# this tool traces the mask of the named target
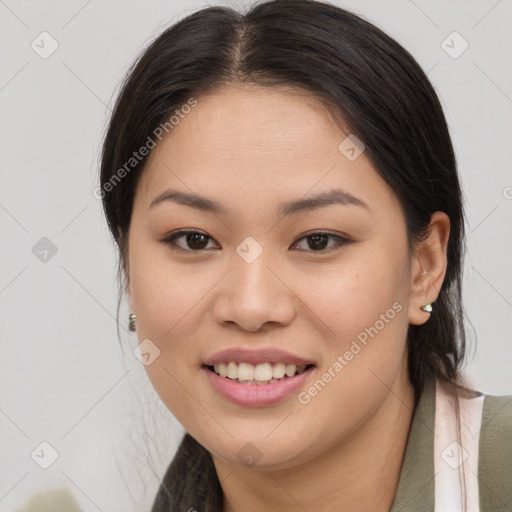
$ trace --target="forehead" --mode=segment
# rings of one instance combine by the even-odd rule
[[[213,93],[198,97],[196,106],[182,118],[160,145],[160,149],[165,150],[168,146],[194,149],[193,155],[188,155],[187,159],[203,159],[215,152],[216,159],[220,159],[224,156],[228,162],[234,158],[243,163],[251,162],[256,156],[260,161],[269,153],[274,159],[278,153],[281,158],[288,157],[297,159],[304,156],[312,157],[312,144],[318,145],[316,154],[332,145],[332,136],[336,141],[341,136],[340,131],[329,119],[328,111],[315,97],[297,89],[248,86],[223,88]],[[331,137],[326,138],[327,133],[331,133]],[[323,147],[318,146],[319,141]]]
[[[363,153],[354,160],[348,159],[340,149],[350,134],[337,125],[328,109],[315,97],[295,88],[245,87],[227,87],[210,94],[196,97],[197,105],[184,115],[169,133],[151,152],[139,184],[145,205],[166,187],[178,185],[182,188],[209,196],[217,196],[221,188],[229,193],[218,199],[248,200],[250,195],[260,201],[270,201],[274,191],[280,191],[279,198],[288,191],[293,198],[307,194],[310,189],[319,192],[339,185],[356,195],[364,196],[366,202],[384,203],[393,199],[391,191]]]

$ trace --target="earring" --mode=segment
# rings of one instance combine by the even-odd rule
[[[129,316],[129,330],[131,331],[135,331],[136,329],[135,324],[136,316],[134,313],[130,313]]]
[[[429,313],[431,313],[433,309],[432,307],[432,303],[429,303],[421,307],[421,309],[426,312]]]

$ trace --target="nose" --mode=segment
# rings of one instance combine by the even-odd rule
[[[278,266],[272,263],[265,250],[261,257],[250,263],[246,262],[242,259],[234,260],[234,266],[218,288],[216,299],[213,306],[213,314],[216,321],[220,324],[236,324],[242,329],[253,332],[257,332],[267,324],[277,324],[281,326],[289,324],[295,318],[297,299],[283,273]]]

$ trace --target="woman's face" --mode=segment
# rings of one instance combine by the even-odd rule
[[[403,214],[395,194],[374,169],[362,151],[328,119],[320,105],[311,97],[290,94],[280,88],[227,88],[197,99],[197,103],[152,151],[137,188],[129,234],[128,270],[130,301],[137,318],[137,336],[149,351],[147,373],[159,396],[188,432],[215,456],[229,463],[271,469],[288,468],[317,456],[344,440],[372,417],[399,384],[407,380],[405,344],[409,318],[412,259],[409,255]],[[282,376],[295,371],[294,364],[304,372],[294,377]],[[181,229],[197,234],[181,234],[170,240]],[[239,383],[237,378],[263,383]]]

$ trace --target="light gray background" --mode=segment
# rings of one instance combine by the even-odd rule
[[[125,512],[149,510],[161,476],[172,457],[183,430],[157,398],[139,361],[130,353],[138,341],[122,327],[125,358],[117,342],[115,319],[116,300],[115,257],[98,201],[91,194],[97,183],[98,155],[105,124],[121,78],[142,47],[175,20],[207,3],[198,1],[44,1],[0,0],[0,149],[1,175],[0,198],[1,254],[0,275],[1,340],[0,389],[0,512],[21,507],[34,492],[65,487],[71,490],[84,511]],[[468,241],[465,280],[465,305],[476,332],[477,349],[467,371],[475,388],[491,394],[512,394],[512,276],[510,271],[512,240],[511,114],[512,110],[511,31],[512,1],[353,0],[336,2],[363,15],[404,45],[418,60],[438,91],[451,129],[467,203]],[[30,456],[43,440],[50,443],[60,455],[53,465],[44,471]],[[48,59],[42,59],[30,46],[43,30],[49,32],[60,46]],[[455,60],[440,45],[455,30],[469,43],[469,48]],[[42,237],[50,238],[58,252],[44,263],[31,250]]]

